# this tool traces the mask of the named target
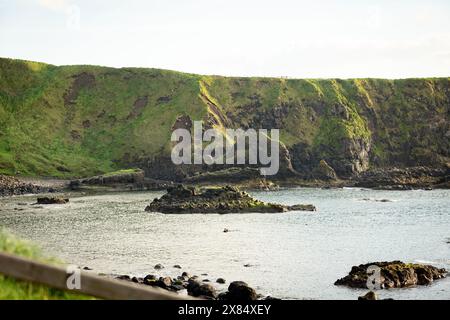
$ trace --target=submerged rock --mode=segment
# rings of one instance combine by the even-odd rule
[[[37,204],[65,204],[69,202],[69,199],[65,198],[53,197],[41,197],[37,198]]]
[[[227,281],[223,278],[219,278],[215,281],[220,284],[225,284],[226,282]]]
[[[367,288],[367,281],[369,276],[374,279],[381,289],[388,288],[397,288],[418,285],[427,285],[438,279],[444,278],[448,272],[444,269],[442,269],[429,265],[416,264],[408,263],[404,263],[400,261],[394,261],[390,262],[375,262],[352,267],[351,272],[346,276],[336,281],[334,285],[343,285],[355,288]],[[380,267],[380,274],[377,280],[375,274],[368,272],[368,268],[372,266]]]
[[[154,199],[145,209],[146,211],[168,213],[233,213],[248,212],[271,213],[302,210],[314,211],[315,207],[311,205],[301,205],[289,206],[278,204],[268,203],[252,198],[248,193],[241,191],[235,187],[229,186],[214,188],[199,189],[194,187],[186,187],[181,185],[167,189],[167,193],[160,198]]]
[[[369,292],[362,296],[358,297],[358,300],[378,300],[378,295],[373,291],[369,291]]]
[[[316,211],[316,209],[314,205],[308,204],[298,204],[296,205],[288,206],[288,211]]]
[[[368,198],[364,198],[361,200],[366,201],[382,202],[392,202],[392,200],[386,199],[374,199]]]

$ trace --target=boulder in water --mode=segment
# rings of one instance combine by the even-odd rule
[[[37,200],[37,204],[65,204],[69,202],[69,199],[65,198],[55,197],[38,197]]]
[[[442,269],[429,265],[416,264],[410,263],[406,263],[399,261],[392,261],[390,262],[375,262],[352,267],[350,273],[346,276],[336,281],[334,285],[343,285],[355,288],[367,288],[367,284],[369,277],[373,278],[374,285],[379,285],[380,289],[389,288],[396,288],[407,287],[417,285],[426,285],[431,283],[435,280],[440,279],[445,277],[447,273],[446,269]],[[379,267],[379,275],[369,270],[374,270]]]

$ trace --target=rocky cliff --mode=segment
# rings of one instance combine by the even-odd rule
[[[225,128],[279,128],[281,137],[281,167],[278,177],[327,178],[349,178],[373,168],[422,166],[437,168],[447,167],[449,161],[450,139],[449,117],[450,95],[450,78],[390,80],[374,79],[323,79],[236,78],[187,74],[171,71],[152,69],[126,68],[118,69],[94,66],[57,66],[21,60],[0,59],[0,173],[68,177],[79,177],[93,175],[128,167],[140,167],[152,178],[178,180],[209,170],[224,169],[218,166],[173,166],[170,160],[170,135],[174,128],[191,128],[194,120],[204,120],[206,127]]]

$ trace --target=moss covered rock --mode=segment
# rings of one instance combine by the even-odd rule
[[[252,198],[248,193],[241,191],[236,187],[228,186],[213,188],[207,188],[201,189],[194,187],[187,187],[180,185],[167,189],[167,193],[160,198],[156,198],[146,207],[145,211],[168,213],[233,213],[250,212],[271,213],[302,210],[314,211],[315,207],[311,205],[299,205],[289,206],[278,204],[268,203]]]

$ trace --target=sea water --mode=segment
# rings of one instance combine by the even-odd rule
[[[368,290],[352,289],[333,285],[336,280],[348,274],[352,266],[368,262],[397,260],[430,264],[450,269],[450,190],[384,191],[354,188],[335,189],[294,188],[275,191],[249,192],[255,197],[264,201],[286,204],[310,203],[318,207],[316,212],[291,212],[272,214],[166,214],[145,212],[144,208],[155,197],[161,196],[163,192],[114,193],[72,197],[66,205],[33,206],[37,196],[22,196],[0,199],[0,225],[20,236],[35,242],[42,247],[46,254],[58,257],[68,263],[89,267],[99,273],[143,276],[150,274],[177,276],[184,270],[214,282],[219,276],[229,281],[243,280],[262,294],[287,299],[355,299]],[[379,291],[381,298],[408,299],[450,299],[450,277],[435,282],[431,285]],[[159,263],[166,267],[157,271],[152,268]],[[219,290],[226,290],[227,285],[216,284]],[[181,265],[183,270],[175,269],[173,265]]]

